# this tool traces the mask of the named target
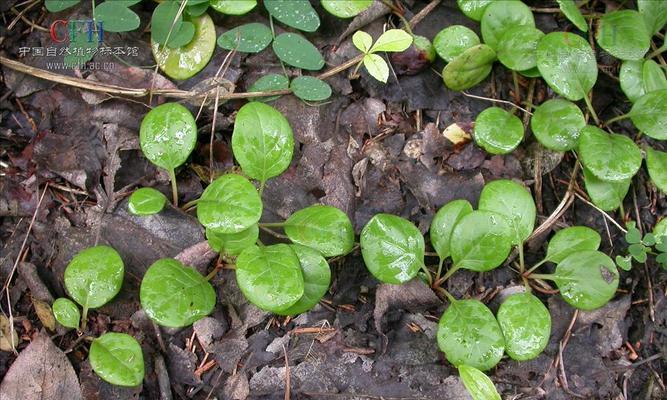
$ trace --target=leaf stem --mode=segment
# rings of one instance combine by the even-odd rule
[[[427,277],[429,286],[432,286],[433,282],[433,277],[430,270],[429,270],[424,263],[423,265],[422,263],[421,268],[426,275]]]
[[[436,290],[437,291],[444,295],[452,304],[456,302],[457,300],[445,289],[441,287],[437,287]]]
[[[174,169],[169,169],[167,171],[169,175],[171,183],[172,193],[172,198],[174,207],[178,207],[178,195],[176,178],[175,171]]]
[[[85,332],[87,323],[88,306],[87,304],[83,306],[82,311],[80,325],[80,330],[81,332]]]
[[[271,222],[267,223],[258,223],[258,226],[267,228],[278,227],[284,227],[285,223],[286,222]]]
[[[181,208],[183,211],[187,211],[192,208],[193,208],[198,204],[201,199],[202,198],[198,198],[190,201],[184,204]]]
[[[461,267],[459,266],[452,266],[445,274],[445,275],[433,283],[435,287],[439,287]]]
[[[544,259],[542,260],[523,273],[524,276],[528,276],[529,275],[540,266],[544,264],[544,263],[548,260]]]
[[[587,93],[584,97],[584,100],[589,111],[592,117],[598,126],[600,125],[600,121],[593,107],[590,99]]]
[[[539,279],[555,281],[555,275],[551,274],[531,274],[527,276],[526,277],[526,278],[531,279]]]
[[[260,198],[263,194],[264,189],[265,187],[266,181],[260,181],[260,185],[258,190]]]
[[[613,123],[621,120],[626,119],[630,117],[630,113],[626,113],[612,118],[608,120],[603,124],[606,126],[607,126]]]
[[[440,276],[441,276],[442,268],[444,263],[444,259],[442,258],[441,257],[438,266],[437,272],[435,278],[436,281],[439,280]]]
[[[525,264],[524,255],[523,242],[522,242],[516,247],[518,247],[519,261],[520,272],[523,276],[523,274],[525,270]]]
[[[649,54],[646,58],[646,59],[650,59],[655,57],[667,50],[667,41],[665,41],[662,46],[657,49]]]

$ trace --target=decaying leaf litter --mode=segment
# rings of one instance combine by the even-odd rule
[[[332,262],[332,286],[318,307],[295,318],[274,317],[247,302],[237,286],[232,271],[224,269],[212,282],[219,300],[212,314],[184,330],[158,328],[138,306],[139,285],[146,270],[157,258],[176,257],[205,275],[215,267],[214,254],[205,246],[202,228],[192,216],[168,205],[157,215],[142,218],[128,212],[127,198],[136,186],[155,187],[171,198],[170,176],[143,158],[138,139],[139,123],[149,109],[143,102],[117,94],[111,96],[31,77],[3,66],[2,144],[1,209],[3,312],[11,318],[19,352],[1,352],[2,393],[31,398],[20,377],[68,383],[53,398],[158,398],[162,396],[201,398],[285,398],[285,381],[293,398],[469,398],[455,371],[435,346],[437,321],[448,305],[418,279],[401,288],[377,282],[365,268],[358,251]],[[286,173],[267,182],[263,195],[265,219],[282,220],[314,202],[336,206],[349,215],[358,234],[375,213],[389,213],[408,218],[425,232],[439,206],[460,198],[476,205],[484,184],[501,177],[528,183],[538,206],[538,225],[554,213],[565,196],[575,198],[549,228],[584,224],[601,233],[604,252],[626,248],[621,230],[588,203],[581,179],[568,191],[575,160],[569,155],[552,162],[547,149],[525,143],[510,155],[489,155],[473,142],[452,144],[439,134],[454,122],[467,131],[489,101],[444,89],[440,76],[430,69],[413,76],[390,76],[385,86],[362,72],[359,80],[349,80],[346,71],[329,78],[335,96],[316,107],[286,95],[271,104],[286,116],[296,136],[295,156]],[[659,398],[664,395],[664,341],[667,319],[664,270],[651,263],[623,274],[614,302],[594,311],[578,313],[557,296],[543,296],[554,321],[546,351],[529,363],[504,360],[489,374],[500,392],[513,398]],[[129,389],[108,385],[91,371],[87,344],[72,331],[50,330],[38,304],[64,295],[63,270],[76,253],[97,243],[110,245],[120,253],[127,269],[122,289],[110,304],[90,312],[89,329],[95,337],[105,332],[129,333],[142,345],[146,374],[142,386]],[[244,100],[223,101],[215,118],[210,104],[198,114],[198,101],[193,108],[200,134],[193,157],[176,175],[182,203],[199,198],[213,171],[232,170],[231,135],[236,114]],[[85,73],[78,77],[137,89],[154,87],[182,94],[215,77],[227,53],[218,48],[205,71],[176,84],[150,71],[116,63],[118,71]],[[455,298],[477,298],[497,311],[503,299],[518,290],[520,281],[507,267],[479,275],[460,270],[446,285]],[[543,82],[520,79],[517,93],[509,71],[495,65],[490,78],[466,93],[477,96],[521,103],[528,96],[537,104],[555,96]],[[643,170],[633,182],[625,202],[626,217],[648,231],[665,212],[665,195],[651,187]],[[234,57],[222,76],[241,93],[260,76],[283,72],[273,52]],[[311,36],[331,68],[357,56],[349,37],[338,42],[349,23],[321,13],[323,27]],[[43,43],[47,36],[27,22],[47,26],[53,16],[33,7],[11,29],[3,28],[3,56],[16,60],[18,47]],[[431,39],[444,27],[459,23],[479,32],[479,26],[459,12],[455,3],[443,2],[432,9],[413,31]],[[624,98],[611,74],[600,74],[592,101],[604,120],[615,115]],[[134,65],[153,65],[146,33],[134,32],[108,37],[112,44],[135,43],[141,49]],[[569,22],[543,4],[531,4],[535,9],[536,24],[544,32],[567,29]],[[536,263],[544,256],[545,234],[531,238],[525,255]],[[362,28],[376,38],[388,27],[385,8]],[[619,64],[597,48],[599,70],[612,72]],[[418,1],[402,4],[408,19],[428,4]],[[11,22],[23,6],[9,1],[3,16]],[[235,20],[266,22],[266,14],[253,12]],[[21,62],[43,68],[44,59],[26,57]],[[67,15],[87,15],[85,5],[69,11]],[[594,4],[589,10],[605,12],[606,4]],[[266,244],[277,240],[263,231],[261,238]],[[215,26],[224,27],[230,19],[217,17]],[[64,366],[48,371],[39,365]],[[42,385],[38,393],[55,389]],[[620,215],[608,213],[621,224]]]

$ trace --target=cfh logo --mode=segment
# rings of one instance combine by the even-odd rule
[[[97,40],[98,44],[102,44],[104,37],[103,22],[90,19],[88,20],[55,20],[50,27],[50,34],[51,40],[55,43],[62,43],[67,41],[74,44],[81,35],[85,35],[89,43],[92,43],[95,39],[95,33],[97,33]]]

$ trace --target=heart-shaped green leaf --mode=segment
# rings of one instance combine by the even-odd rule
[[[642,160],[641,152],[636,144],[627,136],[616,134],[609,134],[594,126],[589,126],[582,128],[578,149],[582,164],[599,179],[611,182],[618,182],[625,181],[633,177],[637,172],[641,166]]]
[[[512,232],[505,217],[488,211],[474,211],[462,217],[456,225],[450,239],[450,249],[453,262],[455,267],[463,268],[479,272],[489,271],[499,266],[508,257],[512,244]]]
[[[145,187],[137,190],[129,197],[128,208],[131,213],[137,215],[150,215],[158,213],[163,209],[165,204],[167,201],[165,195],[155,189]]]
[[[75,303],[67,298],[59,298],[54,301],[52,307],[52,311],[55,318],[61,325],[65,327],[74,329],[78,328],[81,316],[78,308]]]
[[[350,18],[355,16],[367,9],[373,2],[373,0],[321,0],[321,4],[324,9],[335,16],[342,18]]]
[[[407,49],[413,42],[413,36],[401,29],[389,29],[382,34],[371,48],[369,53],[384,52],[401,52]]]
[[[518,293],[510,296],[502,303],[498,311],[497,318],[505,340],[507,354],[513,359],[519,361],[526,361],[536,358],[544,349],[548,343],[551,332],[551,317],[548,310],[538,298],[529,293]]]
[[[149,111],[142,121],[140,129],[140,143],[143,154],[154,164],[168,170],[172,170],[184,163],[192,152],[196,143],[197,135],[197,128],[194,118],[188,109],[177,103],[165,103]]]
[[[557,2],[561,11],[569,21],[573,23],[576,27],[584,32],[588,32],[588,27],[587,23],[576,4],[574,0],[557,0]]]
[[[144,366],[143,353],[139,344],[134,337],[123,333],[115,333],[111,332],[104,334],[98,338],[94,339],[90,347],[89,360],[92,368],[98,376],[105,381],[114,385],[130,387],[137,386],[142,383],[144,376]]]
[[[667,140],[667,129],[664,128],[667,126],[667,89],[663,89],[648,93],[637,99],[629,113],[633,123],[637,128],[648,136],[660,140]]]
[[[438,55],[448,63],[468,49],[481,43],[480,42],[478,35],[470,29],[462,25],[452,25],[440,31],[433,40],[433,45]]]
[[[500,1],[496,2],[491,2],[484,10],[481,20],[481,32],[484,43],[497,51],[502,37],[507,30],[519,26],[527,26],[534,27],[535,25],[533,14],[529,7],[520,1]]]
[[[246,229],[237,233],[223,233],[207,228],[206,231],[206,238],[211,248],[217,252],[232,256],[235,256],[241,253],[244,249],[253,245],[256,243],[259,236],[259,228],[257,224],[254,224]]]
[[[290,246],[297,256],[299,260],[304,282],[304,292],[300,299],[294,304],[288,308],[277,313],[283,315],[293,315],[300,314],[309,310],[317,304],[327,291],[329,287],[331,278],[331,274],[329,266],[327,262],[319,252],[308,247],[294,244]]]
[[[501,359],[505,348],[505,340],[497,320],[487,306],[477,300],[454,300],[443,314],[438,324],[437,338],[439,349],[445,353],[447,360],[455,366],[467,365],[482,370],[488,370],[494,367]]]
[[[62,11],[66,9],[74,6],[82,0],[45,0],[44,3],[45,6],[48,11],[54,13]]]
[[[300,76],[292,80],[290,87],[294,94],[296,96],[305,101],[322,101],[327,99],[332,95],[332,90],[328,83],[315,77],[309,76]]]
[[[304,37],[298,34],[292,33],[282,33],[275,38],[272,45],[274,51],[278,58],[287,64],[299,68],[310,70],[320,70],[324,65],[324,60],[318,49]]]
[[[581,130],[587,125],[583,114],[577,105],[569,101],[561,99],[552,99],[546,101],[536,108],[531,119],[531,128],[538,141],[547,148],[557,151],[565,151],[570,150],[576,147],[578,143]]]
[[[667,23],[667,3],[662,1],[648,0],[638,0],[637,3],[639,12],[644,19],[645,25],[650,35],[653,35],[659,32]]]
[[[363,64],[369,74],[379,81],[386,83],[388,79],[389,73],[389,68],[387,63],[380,55],[374,54],[366,54],[363,58]]]
[[[663,193],[667,193],[667,152],[663,152],[655,150],[651,147],[647,147],[647,156],[646,161],[649,174],[653,182]]]
[[[217,41],[218,46],[224,49],[248,53],[256,53],[265,49],[271,42],[273,38],[271,30],[265,25],[261,23],[248,23],[229,30],[220,36]]]
[[[140,292],[140,299],[142,307],[151,319],[162,326],[178,328],[190,325],[211,313],[215,305],[216,299],[215,291],[209,282],[193,268],[187,267],[175,259],[164,258],[159,260],[152,264],[146,272],[141,283]]]
[[[643,17],[636,10],[621,10],[606,13],[600,18],[596,35],[597,42],[603,49],[615,57],[624,60],[641,60],[650,47],[650,35],[646,27]]]
[[[614,296],[619,282],[619,275],[613,260],[603,253],[598,251],[582,251],[570,255],[558,264],[555,272],[552,277],[560,290],[561,296],[573,307],[583,310],[592,310],[603,306]]]
[[[304,279],[299,258],[293,249],[284,243],[264,247],[252,246],[245,249],[238,257],[236,263],[236,278],[239,287],[247,299],[261,309],[272,312],[280,312],[287,309],[296,303],[304,294]]]
[[[123,4],[112,1],[106,1],[94,7],[94,15],[97,22],[102,22],[104,31],[113,32],[125,32],[134,30],[138,28],[140,24],[140,19],[138,15]]]
[[[502,400],[493,383],[489,377],[481,371],[473,367],[466,365],[460,365],[458,368],[461,380],[473,400]]]
[[[430,231],[431,244],[441,259],[442,260],[450,256],[450,239],[455,226],[463,216],[470,214],[473,210],[472,205],[466,200],[459,199],[449,202],[439,209],[435,216],[431,224]]]
[[[232,147],[234,155],[245,174],[264,183],[268,179],[279,175],[288,168],[291,162],[294,148],[294,139],[292,130],[286,118],[275,108],[260,102],[250,102],[243,106],[237,113],[232,138]]]
[[[474,139],[477,144],[488,152],[494,154],[506,154],[511,152],[519,145],[523,138],[524,134],[524,129],[521,120],[516,116],[498,107],[489,107],[480,113],[475,121],[474,130]]]
[[[595,54],[587,41],[576,34],[564,32],[553,32],[546,35],[538,42],[537,51],[537,66],[543,78],[552,89],[569,100],[576,101],[583,99],[595,84],[598,72]]]
[[[201,224],[220,233],[237,233],[247,229],[258,222],[262,213],[262,203],[260,197],[252,183],[242,176],[235,174],[227,174],[219,177],[210,184],[204,191],[197,205],[197,216]]]
[[[576,252],[588,250],[598,250],[601,240],[600,235],[594,230],[585,226],[574,226],[560,230],[553,236],[549,242],[546,255],[545,260],[555,263],[559,263],[568,256]]]
[[[620,85],[622,90],[631,102],[634,102],[646,93],[643,77],[643,68],[644,60],[628,60],[623,62],[619,74]]]
[[[120,290],[124,275],[124,264],[118,253],[112,248],[108,246],[95,246],[79,252],[70,262],[64,271],[64,283],[70,297],[86,309],[98,308],[110,301]]]
[[[496,53],[492,48],[484,44],[480,44],[469,48],[445,66],[442,73],[444,83],[450,90],[461,91],[473,87],[482,81],[489,75],[493,63],[496,59]]]
[[[257,92],[281,90],[288,89],[289,87],[289,79],[285,75],[277,74],[268,74],[263,76],[256,81],[248,88],[248,92]],[[281,96],[271,96],[267,97],[261,97],[250,99],[254,101],[269,102],[277,99]]]
[[[245,14],[252,10],[257,4],[257,0],[210,0],[210,6],[215,10],[221,13],[229,15],[240,15]]]
[[[484,186],[480,196],[478,208],[482,211],[488,211],[504,217],[507,221],[512,233],[512,244],[519,245],[524,241],[532,234],[536,218],[536,207],[533,199],[529,191],[523,186],[513,181],[501,179],[489,183]]]
[[[485,8],[494,0],[457,0],[457,4],[460,10],[468,17],[476,21],[481,21]]]
[[[544,33],[533,26],[527,25],[520,25],[506,30],[501,37],[497,46],[497,55],[500,62],[504,64],[507,68],[517,71],[522,71],[537,67],[536,52],[537,44],[544,35]]]
[[[332,257],[349,253],[354,248],[354,230],[351,222],[347,215],[336,207],[324,205],[313,205],[293,213],[285,222],[284,229],[286,234],[293,242],[310,247],[320,252],[326,257]]]
[[[291,27],[308,32],[315,32],[320,25],[320,20],[318,15],[308,0],[264,0],[264,5],[270,15],[282,23]]]
[[[649,59],[644,61],[642,68],[642,78],[644,86],[646,93],[652,92],[658,90],[667,89],[667,79],[664,72],[662,68],[659,64],[654,61]]]
[[[586,190],[590,197],[592,202],[598,207],[604,211],[612,211],[618,209],[628,192],[631,181],[631,179],[618,182],[608,182],[600,180],[591,172],[584,168],[584,182]]]
[[[375,216],[363,227],[360,238],[360,243],[363,259],[369,271],[380,281],[393,284],[401,284],[413,279],[424,263],[424,257],[425,245],[423,236],[416,226],[409,221],[397,216],[382,213]]]

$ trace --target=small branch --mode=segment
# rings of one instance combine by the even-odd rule
[[[522,107],[517,105],[511,101],[496,99],[480,96],[475,95],[467,93],[464,91],[460,92],[465,96],[469,97],[482,100],[499,103],[506,104],[516,108],[530,115],[534,115],[531,112],[526,109]]]

